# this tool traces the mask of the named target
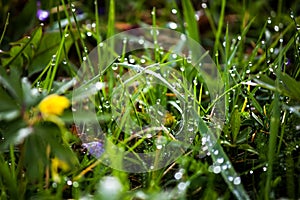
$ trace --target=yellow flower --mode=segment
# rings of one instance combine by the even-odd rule
[[[53,115],[60,115],[63,113],[64,109],[69,107],[70,106],[70,102],[69,101],[66,97],[57,95],[58,94],[52,94],[43,99],[38,106],[39,109],[42,114],[42,115],[46,116]]]
[[[70,168],[70,166],[64,161],[59,159],[59,158],[56,157],[51,160],[51,167],[52,179],[56,182],[60,182],[60,177],[58,172],[60,168],[61,169],[64,171],[68,171]]]

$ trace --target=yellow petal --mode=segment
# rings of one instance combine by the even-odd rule
[[[70,102],[69,101],[66,97],[57,95],[58,94],[52,94],[43,99],[40,103],[38,107],[40,111],[43,115],[60,115],[63,113],[64,109],[69,107],[70,106]]]

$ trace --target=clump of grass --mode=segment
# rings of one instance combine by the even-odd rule
[[[56,5],[56,9],[51,9],[51,20],[42,26],[38,25],[23,38],[13,43],[8,51],[1,51],[0,80],[0,145],[1,199],[44,198],[146,199],[206,199],[210,198],[241,199],[299,198],[297,173],[299,160],[299,126],[297,122],[299,115],[299,17],[287,11],[282,2],[274,9],[260,0],[258,4],[269,10],[277,10],[270,13],[270,18],[257,16],[254,8],[244,2],[240,5],[234,1],[209,2],[203,6],[191,1],[182,1],[182,5],[173,2],[165,8],[152,8],[151,24],[142,26],[154,26],[152,37],[154,50],[149,49],[126,53],[129,37],[123,42],[123,53],[107,66],[96,66],[87,54],[93,48],[99,49],[94,56],[100,63],[109,55],[113,57],[117,53],[110,50],[102,53],[101,45],[106,45],[103,38],[109,39],[117,32],[114,25],[119,18],[116,9],[118,2],[109,0],[107,16],[99,16],[98,3],[90,7],[79,1],[66,3],[62,1]],[[191,64],[188,56],[173,55],[160,48],[158,31],[164,20],[176,22],[180,30],[196,41],[205,44],[212,51],[204,53],[213,57],[224,86],[224,91],[216,97],[209,93],[209,88],[204,75]],[[137,173],[120,170],[135,162],[143,163],[139,153],[160,152],[166,143],[174,144],[174,149],[183,151],[179,158],[154,171],[145,164],[145,171]],[[54,93],[68,97],[73,105],[62,114],[45,117],[39,109],[39,103],[49,95]],[[199,7],[208,18],[212,34],[207,38],[199,34],[195,12]],[[224,118],[221,126],[214,127],[215,111],[219,102],[224,104]],[[237,15],[240,31],[236,33],[226,19],[229,11]],[[10,14],[5,23],[0,40],[0,46],[7,38],[5,30],[9,32],[12,25],[8,23],[14,16]],[[161,20],[155,13],[168,12],[176,4],[175,17]],[[194,124],[191,135],[180,135],[180,130],[189,126],[184,123],[186,118]],[[79,68],[80,64],[94,79],[80,80],[85,74],[75,73]],[[132,160],[126,160],[117,155],[126,151],[133,154]],[[153,167],[157,167],[164,158],[155,154]],[[89,96],[90,90],[94,83],[100,89]],[[95,110],[95,120],[90,120],[90,108]],[[161,83],[152,86],[149,76]],[[81,15],[79,4],[88,15]],[[112,47],[119,43],[110,39]],[[72,113],[78,112],[74,121]],[[149,9],[138,3],[139,8]],[[65,27],[63,20],[69,22]],[[180,48],[179,42],[174,48]],[[170,41],[175,38],[164,38]]]

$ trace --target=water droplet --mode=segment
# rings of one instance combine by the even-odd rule
[[[92,36],[92,32],[89,31],[85,34],[89,37]]]
[[[186,58],[186,62],[190,64],[191,62],[192,64],[192,60],[191,56],[189,56]]]
[[[169,27],[169,28],[174,30],[177,29],[178,25],[174,22],[169,22],[167,23],[167,27]]]
[[[71,4],[71,10],[72,12],[76,12],[76,8],[74,4]]]
[[[184,72],[184,68],[182,67],[180,67],[180,69],[183,73]]]
[[[134,64],[135,63],[135,59],[131,58],[129,59],[129,63]]]
[[[118,178],[111,176],[106,176],[101,179],[97,190],[98,190],[100,194],[101,191],[101,195],[106,196],[111,195],[109,196],[113,198],[111,199],[117,199],[118,193],[119,195],[123,188],[123,187],[121,183]]]
[[[240,40],[241,40],[241,36],[238,36],[237,39]]]
[[[197,79],[194,79],[193,82],[193,83],[196,87],[197,83]]]
[[[65,66],[67,63],[66,58],[65,60],[64,58],[62,62]]]
[[[57,183],[55,182],[53,182],[52,185],[53,188],[57,188]]]
[[[292,10],[290,13],[290,16],[293,20],[294,18],[294,14]]]
[[[205,9],[207,8],[207,4],[206,3],[202,3],[201,6],[204,10]]]
[[[233,181],[234,178],[232,176],[228,176],[228,179],[230,182]]]
[[[177,172],[176,174],[175,172],[174,178],[177,180],[181,179],[183,174],[181,172]]]
[[[217,161],[219,164],[223,163],[224,162],[224,158],[218,158]]]
[[[141,60],[140,58],[140,63],[142,64],[146,63],[146,60],[142,58]]]
[[[181,34],[180,37],[181,40],[185,41],[186,39],[186,35],[185,34]]]
[[[217,150],[215,150],[214,153],[214,155],[218,155],[219,151]]]
[[[177,14],[177,11],[174,7],[171,11],[172,14]]]
[[[76,181],[73,182],[73,187],[75,187],[75,188],[79,187],[79,183]]]
[[[106,85],[102,82],[97,82],[95,85],[95,86],[97,90],[100,90]]]
[[[267,171],[267,167],[263,167],[263,171]]]
[[[114,70],[114,71],[118,69],[118,65],[117,64],[113,64],[112,66],[112,70]]]
[[[143,45],[145,41],[144,40],[143,38],[140,38],[138,41],[139,44],[142,45]]]
[[[71,186],[73,183],[71,180],[68,180],[67,183],[67,185]]]
[[[249,173],[252,174],[253,174],[253,170],[250,170]]]
[[[270,22],[272,22],[270,17],[268,17],[267,23],[270,24],[272,23]]]
[[[235,177],[233,181],[233,182],[235,185],[239,185],[241,182],[241,178],[239,177]]]
[[[213,167],[213,171],[216,175],[217,174],[221,172],[221,167],[219,166],[215,166]]]
[[[180,182],[177,187],[180,191],[181,191],[185,190],[188,185],[188,184],[184,182]]]
[[[279,26],[275,25],[274,28],[274,29],[277,33],[279,30]]]

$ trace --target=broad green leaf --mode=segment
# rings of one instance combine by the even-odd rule
[[[10,74],[7,74],[4,68],[0,67],[0,87],[3,87],[3,90],[0,92],[4,95],[9,96],[12,101],[7,103],[15,102],[19,104],[20,105],[22,105],[23,99],[23,95],[22,88],[20,80],[20,74],[18,69],[14,68],[10,69]],[[6,104],[2,104],[0,107],[3,106],[4,106],[5,108]],[[7,101],[7,97],[3,97],[6,99]]]
[[[48,64],[51,60],[53,55],[55,55],[59,48],[61,40],[61,37],[60,32],[56,31],[52,31],[54,32],[48,32],[44,34],[42,38],[39,46],[35,55],[34,59],[28,69],[29,76],[44,69]],[[66,37],[68,38],[65,38],[64,48],[66,52],[63,51],[60,61],[60,62],[66,57],[65,53],[67,54],[70,48],[73,43],[73,41],[71,37]]]
[[[2,58],[2,63],[4,67],[9,67],[11,68],[13,66],[18,68],[23,67],[24,62],[26,62],[30,63],[39,44],[40,40],[42,36],[42,27],[38,27],[31,35],[32,36],[27,36],[23,38],[16,42],[11,43],[12,47],[9,52],[10,56],[7,58]]]
[[[46,164],[49,162],[47,154],[46,149],[50,147],[51,154],[56,157],[68,163],[72,167],[77,161],[75,156],[69,147],[64,145],[62,141],[61,134],[60,130],[53,124],[47,124],[43,123],[45,124],[40,124],[34,127],[33,133],[28,136],[25,141],[24,149],[25,153],[25,160],[24,160],[26,168],[26,172],[31,181],[33,181],[43,176]]]

